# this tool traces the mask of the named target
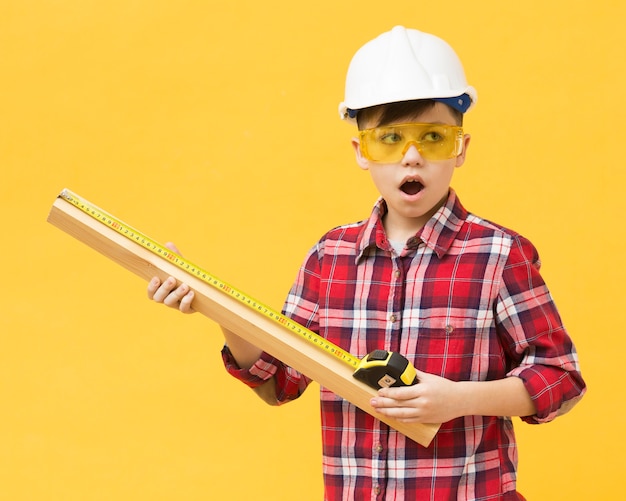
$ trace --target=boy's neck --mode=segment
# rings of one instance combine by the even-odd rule
[[[416,235],[428,222],[441,207],[445,204],[447,197],[431,209],[431,210],[419,217],[412,218],[404,217],[400,214],[388,209],[382,219],[383,226],[388,240],[399,242],[405,242],[410,238]]]
[[[393,214],[387,213],[383,216],[382,222],[388,241],[405,242],[412,237],[422,229],[430,217],[426,218],[412,219],[403,218]]]

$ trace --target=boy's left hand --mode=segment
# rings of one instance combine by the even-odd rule
[[[370,403],[378,413],[396,419],[401,422],[442,423],[463,415],[463,396],[457,383],[439,376],[423,372],[417,370],[418,383],[412,386],[382,388],[378,392],[378,396],[371,399]]]

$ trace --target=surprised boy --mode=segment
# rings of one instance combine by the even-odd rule
[[[364,45],[353,58],[347,74],[345,101],[340,104],[340,116],[358,126],[358,135],[351,141],[359,168],[368,171],[380,195],[368,219],[329,230],[308,253],[285,303],[284,313],[359,358],[377,349],[400,352],[417,368],[418,385],[380,389],[367,413],[322,387],[321,404],[325,500],[516,500],[524,498],[516,491],[517,450],[511,417],[518,416],[528,423],[545,423],[567,412],[585,393],[577,355],[539,270],[541,264],[535,248],[524,236],[468,212],[450,185],[455,170],[464,164],[471,138],[463,129],[463,115],[477,103],[476,90],[467,84],[461,63],[452,48],[439,37],[398,26]],[[267,402],[277,405],[299,398],[311,380],[225,329],[224,362],[228,372],[253,388]],[[191,313],[193,294],[187,285],[153,279],[147,288],[150,299]],[[423,447],[373,417],[378,414],[410,422],[443,423],[429,447]]]

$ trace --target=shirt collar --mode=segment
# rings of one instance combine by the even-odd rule
[[[414,236],[420,239],[426,246],[434,251],[439,258],[443,257],[449,249],[467,218],[468,214],[458,198],[454,190],[450,188],[447,201],[433,216],[421,230]],[[387,252],[390,248],[382,223],[382,219],[387,210],[386,202],[381,197],[375,205],[369,218],[363,228],[357,242],[357,251],[356,262],[365,256],[371,248],[378,248]]]

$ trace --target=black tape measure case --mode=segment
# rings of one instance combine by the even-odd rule
[[[416,370],[405,357],[398,353],[380,349],[373,351],[369,354],[361,359],[353,375],[357,379],[376,389],[387,387],[412,386],[418,382]]]

